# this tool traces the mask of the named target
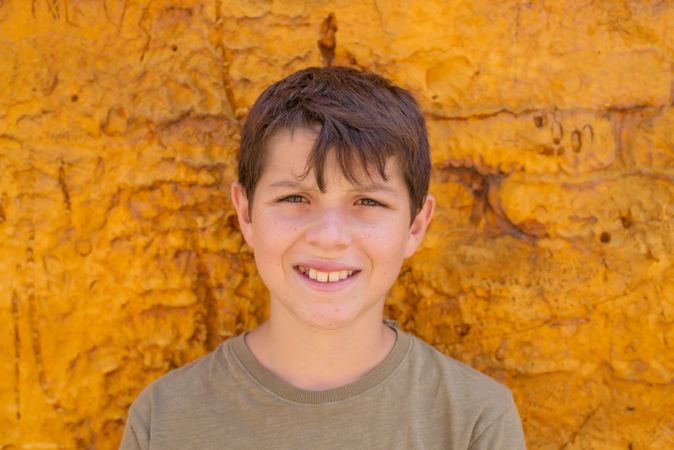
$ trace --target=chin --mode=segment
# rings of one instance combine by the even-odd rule
[[[325,305],[314,309],[313,307],[311,311],[306,311],[298,318],[306,324],[316,329],[329,330],[338,330],[346,327],[361,319],[358,313],[354,311],[344,310],[338,306],[330,305]]]

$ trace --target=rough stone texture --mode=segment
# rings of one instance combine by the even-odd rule
[[[501,380],[513,389],[531,449],[666,449],[674,443],[674,3],[659,1],[326,1],[315,2],[166,0],[148,1],[0,0],[0,329],[0,448],[117,448],[128,405],[148,381],[213,349],[221,340],[254,326],[267,315],[264,289],[237,228],[227,191],[234,174],[239,127],[252,102],[265,85],[301,67],[331,63],[376,70],[415,92],[427,116],[433,151],[433,192],[440,202],[436,217],[420,252],[406,265],[389,298],[386,312],[403,326],[449,354]]]

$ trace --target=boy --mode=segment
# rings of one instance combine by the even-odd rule
[[[519,449],[525,447],[519,419],[509,391],[487,377],[451,359],[383,319],[384,300],[405,259],[415,252],[433,215],[434,199],[428,194],[430,159],[424,120],[412,95],[377,76],[344,67],[304,69],[269,87],[253,105],[242,131],[238,176],[230,191],[243,236],[252,248],[259,273],[270,293],[270,319],[254,330],[224,342],[214,352],[160,378],[145,389],[131,407],[121,448],[126,449],[480,449]]]

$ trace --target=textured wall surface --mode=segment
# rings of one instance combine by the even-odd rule
[[[265,292],[237,228],[227,191],[234,174],[239,129],[250,105],[266,84],[308,65],[341,64],[376,70],[414,92],[426,113],[433,150],[433,192],[440,200],[437,215],[420,252],[405,267],[386,304],[388,315],[441,350],[497,378],[513,389],[531,449],[672,449],[674,443],[674,3],[670,1],[546,0],[465,1],[77,0],[0,0],[0,449],[117,448],[129,403],[148,382],[214,348],[221,340],[254,326],[266,316]]]

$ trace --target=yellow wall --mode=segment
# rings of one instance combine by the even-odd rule
[[[0,403],[0,449],[117,448],[128,405],[143,386],[163,373],[211,350],[223,339],[255,325],[266,313],[264,291],[237,229],[227,190],[234,173],[239,128],[248,108],[265,85],[293,71],[328,59],[380,72],[415,93],[426,112],[433,150],[433,191],[440,204],[429,235],[392,290],[386,311],[405,328],[512,387],[531,449],[665,449],[674,443],[674,3],[661,1],[565,0],[367,1],[99,0],[4,0],[0,2]]]

